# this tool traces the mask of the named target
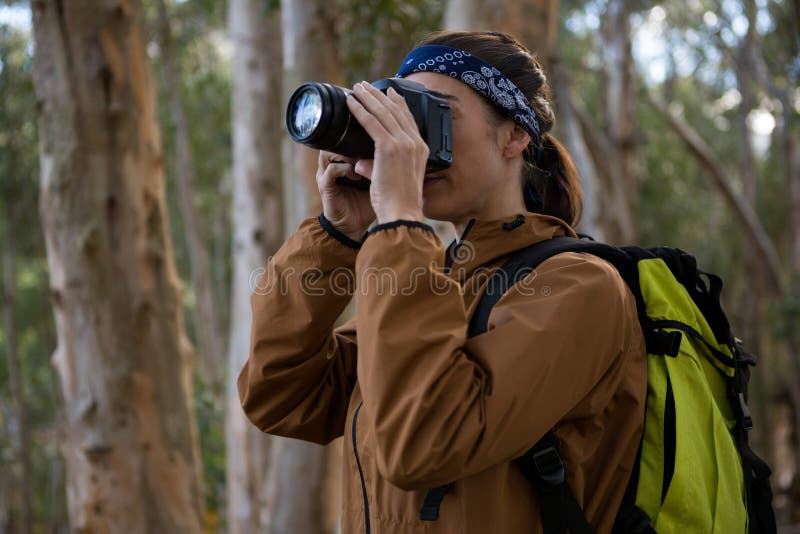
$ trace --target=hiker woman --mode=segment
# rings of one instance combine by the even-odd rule
[[[557,235],[574,236],[581,209],[581,193],[574,165],[564,148],[549,134],[555,119],[544,72],[535,58],[511,36],[490,32],[442,32],[427,38],[403,60],[398,75],[446,95],[452,104],[453,165],[445,170],[426,174],[427,148],[402,97],[390,89],[385,95],[367,83],[357,84],[346,105],[375,142],[374,159],[355,161],[321,151],[317,178],[324,212],[305,220],[269,262],[260,287],[253,293],[251,352],[237,382],[241,403],[249,419],[264,432],[325,444],[343,435],[342,532],[530,533],[543,531],[539,493],[514,462],[552,429],[572,494],[595,532],[610,532],[634,463],[643,425],[646,384],[645,349],[632,294],[615,269],[597,256],[565,252],[545,261],[505,294],[491,312],[485,332],[469,337],[468,326],[489,276],[513,251]],[[446,248],[423,217],[452,222],[461,236]],[[338,185],[335,178],[360,176],[371,179],[369,191]],[[333,326],[355,292],[355,318],[337,328]]]

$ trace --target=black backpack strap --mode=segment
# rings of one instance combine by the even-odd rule
[[[555,236],[514,252],[490,278],[469,324],[468,337],[487,332],[489,316],[493,307],[509,289],[547,259],[562,252],[584,252],[591,253],[612,263],[631,288],[636,300],[640,315],[644,315],[644,306],[638,286],[636,264],[625,250],[602,243],[565,236]],[[566,532],[562,525],[566,525],[573,534],[591,533],[591,529],[566,480],[552,487],[544,487],[535,482],[540,491],[545,534],[553,534]],[[420,514],[420,520],[432,521],[438,518],[440,504],[452,484],[431,489],[427,493]],[[561,478],[563,478],[563,466],[553,436],[549,433],[551,441],[548,447],[544,438],[535,447],[542,445],[544,450],[533,451],[540,454],[535,458],[545,468],[551,460],[553,466],[560,465]],[[533,462],[535,467],[536,463],[531,456],[527,463]],[[519,459],[524,465],[527,460]],[[545,473],[547,480],[552,478]],[[536,475],[535,469],[530,473]],[[558,479],[558,468],[555,475]]]
[[[754,534],[775,534],[777,530],[772,500],[773,496],[769,479],[772,473],[769,465],[754,452],[749,444],[749,432],[753,426],[752,418],[747,403],[747,395],[749,376],[749,367],[754,366],[757,359],[746,351],[739,340],[734,338],[734,358],[736,363],[734,377],[729,383],[729,400],[734,407],[737,423],[733,433],[735,443],[740,455],[743,471],[749,521],[749,533]]]
[[[533,485],[537,487],[539,493],[543,530],[544,534],[566,534],[567,528],[571,534],[591,534],[592,530],[582,510],[566,480],[564,464],[560,456],[554,434],[550,431],[526,453],[515,461],[522,472]]]
[[[638,487],[640,471],[640,466],[643,438],[639,445],[634,463],[632,472],[630,477],[612,529],[612,534],[656,534],[651,518],[639,507],[635,503]]]
[[[425,521],[438,521],[440,505],[444,497],[451,489],[453,485],[452,483],[430,489],[426,494],[423,505],[420,511],[420,520]]]
[[[537,243],[517,251],[491,276],[469,324],[468,334],[469,338],[487,331],[489,316],[493,307],[511,287],[535,269],[541,262],[562,251],[568,250],[580,244],[580,240],[564,236],[558,236]]]

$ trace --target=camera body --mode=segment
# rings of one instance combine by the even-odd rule
[[[374,157],[374,142],[347,108],[346,99],[352,90],[326,83],[309,82],[298,87],[291,96],[286,111],[286,127],[292,139],[309,147],[328,151],[356,159],[370,159]],[[449,167],[452,162],[452,142],[450,104],[446,98],[418,83],[400,78],[388,78],[372,82],[373,86],[385,93],[390,86],[404,98],[414,118],[422,138],[430,149],[426,168],[426,173]]]

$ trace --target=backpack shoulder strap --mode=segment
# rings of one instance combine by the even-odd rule
[[[553,432],[549,431],[530,449],[521,457],[515,461],[522,472],[537,489],[539,493],[543,534],[564,534],[568,531],[572,534],[592,534],[592,529],[566,480],[565,467],[558,451],[558,445]]]
[[[509,289],[546,260],[553,256],[563,252],[585,252],[590,253],[612,263],[631,289],[637,301],[640,317],[644,316],[644,305],[638,286],[638,279],[635,260],[624,250],[607,244],[564,236],[556,236],[515,251],[490,278],[470,322],[468,332],[469,338],[487,331],[489,316],[493,307]]]

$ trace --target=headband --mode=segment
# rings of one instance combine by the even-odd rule
[[[432,72],[448,75],[461,81],[489,100],[529,133],[536,151],[534,159],[538,161],[541,150],[541,133],[535,113],[529,101],[516,85],[496,68],[468,52],[453,47],[438,45],[426,45],[413,49],[404,59],[395,77],[400,78],[416,72]]]

